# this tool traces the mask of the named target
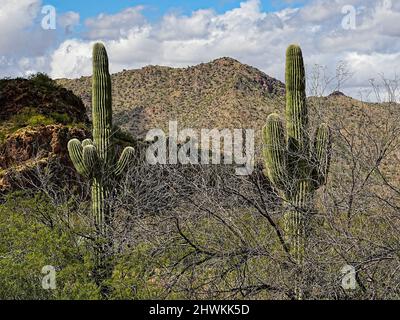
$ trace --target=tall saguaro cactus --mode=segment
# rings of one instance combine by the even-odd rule
[[[93,50],[92,106],[93,140],[87,139],[82,142],[76,139],[69,141],[68,146],[70,157],[78,173],[92,181],[92,211],[95,227],[96,227],[98,244],[96,252],[96,261],[97,267],[101,267],[104,263],[106,246],[109,240],[109,227],[111,215],[109,203],[112,189],[112,181],[119,177],[126,170],[128,165],[134,154],[134,149],[128,146],[122,153],[118,162],[114,154],[113,136],[112,113],[111,78],[109,72],[108,58],[106,50],[103,44],[96,43]]]
[[[272,114],[268,117],[267,122],[263,130],[264,148],[264,155],[266,166],[266,171],[269,179],[279,191],[287,206],[284,218],[284,224],[285,238],[292,258],[297,265],[300,274],[302,268],[307,236],[308,222],[312,210],[313,192],[325,183],[329,167],[330,141],[330,128],[325,124],[321,124],[317,129],[312,144],[310,137],[306,99],[306,86],[304,65],[301,48],[296,45],[292,45],[287,50],[286,63],[286,138],[285,139],[284,125],[277,114]],[[296,283],[296,295],[299,300],[302,296],[301,290]]]

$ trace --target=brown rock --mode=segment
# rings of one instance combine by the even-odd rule
[[[67,156],[67,144],[70,139],[75,138],[82,139],[90,135],[85,130],[76,128],[71,128],[61,125],[47,125],[49,126],[27,127],[19,130],[14,134],[7,137],[5,142],[0,147],[0,166],[3,170],[11,166],[20,165],[31,159],[43,158],[47,157],[51,154],[56,155],[66,162],[64,158]]]
[[[10,80],[1,80],[0,93],[0,120],[7,120],[25,108],[34,108],[38,114],[49,115],[55,112],[62,114],[67,114],[73,122],[88,122],[85,108],[81,99],[76,96],[70,91],[64,88],[56,87],[51,89],[39,87],[30,81],[25,79],[14,79]]]
[[[72,168],[67,149],[67,144],[70,139],[76,138],[82,140],[90,136],[86,130],[78,128],[70,128],[63,125],[47,125],[49,126],[27,127],[19,130],[14,134],[8,136],[5,141],[0,147],[0,165],[1,169],[0,180],[0,191],[11,190],[14,188],[14,177],[16,173],[21,174],[26,174],[34,168],[39,165],[43,167],[51,160],[55,159],[66,168]]]

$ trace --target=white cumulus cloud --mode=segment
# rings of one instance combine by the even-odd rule
[[[148,21],[145,16],[146,6],[138,6],[126,9],[116,14],[102,14],[84,21],[85,29],[80,37],[73,33],[73,38],[67,38],[53,49],[46,43],[46,38],[36,42],[43,46],[36,49],[36,44],[24,52],[23,35],[32,36],[32,32],[25,31],[33,26],[38,13],[39,0],[1,0],[6,2],[7,15],[0,13],[0,28],[11,21],[8,16],[22,23],[18,26],[12,25],[9,30],[17,39],[0,39],[0,72],[11,73],[15,70],[34,70],[40,67],[49,72],[54,77],[77,77],[91,74],[90,54],[94,41],[103,41],[106,45],[110,56],[112,72],[139,67],[149,64],[157,64],[173,66],[186,66],[208,61],[223,56],[229,56],[259,68],[268,74],[282,80],[284,76],[284,56],[286,47],[291,43],[297,43],[302,46],[306,62],[309,68],[315,64],[324,64],[332,73],[341,61],[345,61],[355,74],[343,90],[349,94],[355,94],[355,89],[369,86],[368,79],[376,77],[379,72],[391,78],[398,70],[397,63],[400,52],[400,30],[397,22],[400,18],[400,1],[380,0],[309,0],[302,7],[295,9],[288,8],[275,12],[264,12],[259,0],[245,0],[236,8],[223,13],[217,13],[211,9],[197,10],[188,15],[168,13],[158,21]],[[350,16],[356,28],[348,30],[342,27],[342,21],[348,13],[342,13],[343,6],[354,6],[355,16]],[[79,14],[69,13],[60,24],[72,28],[80,23]],[[10,60],[10,51],[15,51],[25,62]],[[48,64],[43,64],[43,56],[47,56]],[[45,48],[46,52],[39,50]]]

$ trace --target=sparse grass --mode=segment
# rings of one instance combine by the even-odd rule
[[[44,125],[44,126],[56,124],[61,124],[66,125],[70,128],[77,127],[85,129],[86,125],[83,123],[77,123],[73,122],[69,115],[65,113],[64,114],[55,112],[48,115],[38,114],[35,108],[26,107],[21,110],[23,111],[15,115],[8,120],[3,122],[0,126],[0,143],[4,142],[7,136],[16,132],[22,128],[29,126],[33,127],[40,126]]]
[[[44,115],[42,114],[38,114],[36,110],[32,108],[27,107],[29,108],[24,108],[21,112],[13,116],[10,120],[10,122],[14,124],[14,131],[26,126],[51,125],[50,124],[56,123],[56,120],[49,116]]]
[[[50,114],[53,119],[58,123],[67,124],[72,123],[73,121],[70,116],[66,113],[62,113],[54,112]]]
[[[54,124],[55,120],[49,117],[44,116],[46,115],[42,115],[38,114],[40,115],[34,115],[29,118],[27,122],[27,125],[30,126],[49,125]]]

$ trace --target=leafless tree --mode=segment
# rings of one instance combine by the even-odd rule
[[[271,185],[263,172],[264,168],[258,145],[256,170],[249,176],[237,176],[232,165],[149,165],[141,152],[126,178],[115,183],[116,191],[110,199],[114,213],[112,255],[126,254],[139,246],[146,246],[143,259],[152,262],[144,266],[143,277],[150,275],[163,289],[155,298],[220,299],[293,299],[296,268],[285,242],[282,223],[285,207],[279,194]],[[351,74],[342,64],[333,77],[317,66],[310,78],[312,96],[308,99],[310,110],[311,128],[322,121],[329,123],[333,133],[333,150],[331,167],[327,184],[315,196],[315,210],[309,223],[311,232],[308,240],[304,266],[308,299],[398,299],[400,295],[400,218],[400,175],[397,164],[400,158],[400,117],[398,79],[372,81],[371,91],[380,103],[356,100],[345,96],[324,96],[323,92],[330,88],[339,90]],[[57,219],[41,215],[40,208],[36,212],[38,219],[50,227],[56,222],[77,233],[86,244],[91,242],[90,186],[75,175],[64,174],[60,179],[60,172],[69,172],[65,165],[54,161],[45,166],[39,166],[28,175],[20,178],[21,186],[43,194],[57,207]],[[355,268],[356,288],[343,289],[341,269],[347,265]]]

